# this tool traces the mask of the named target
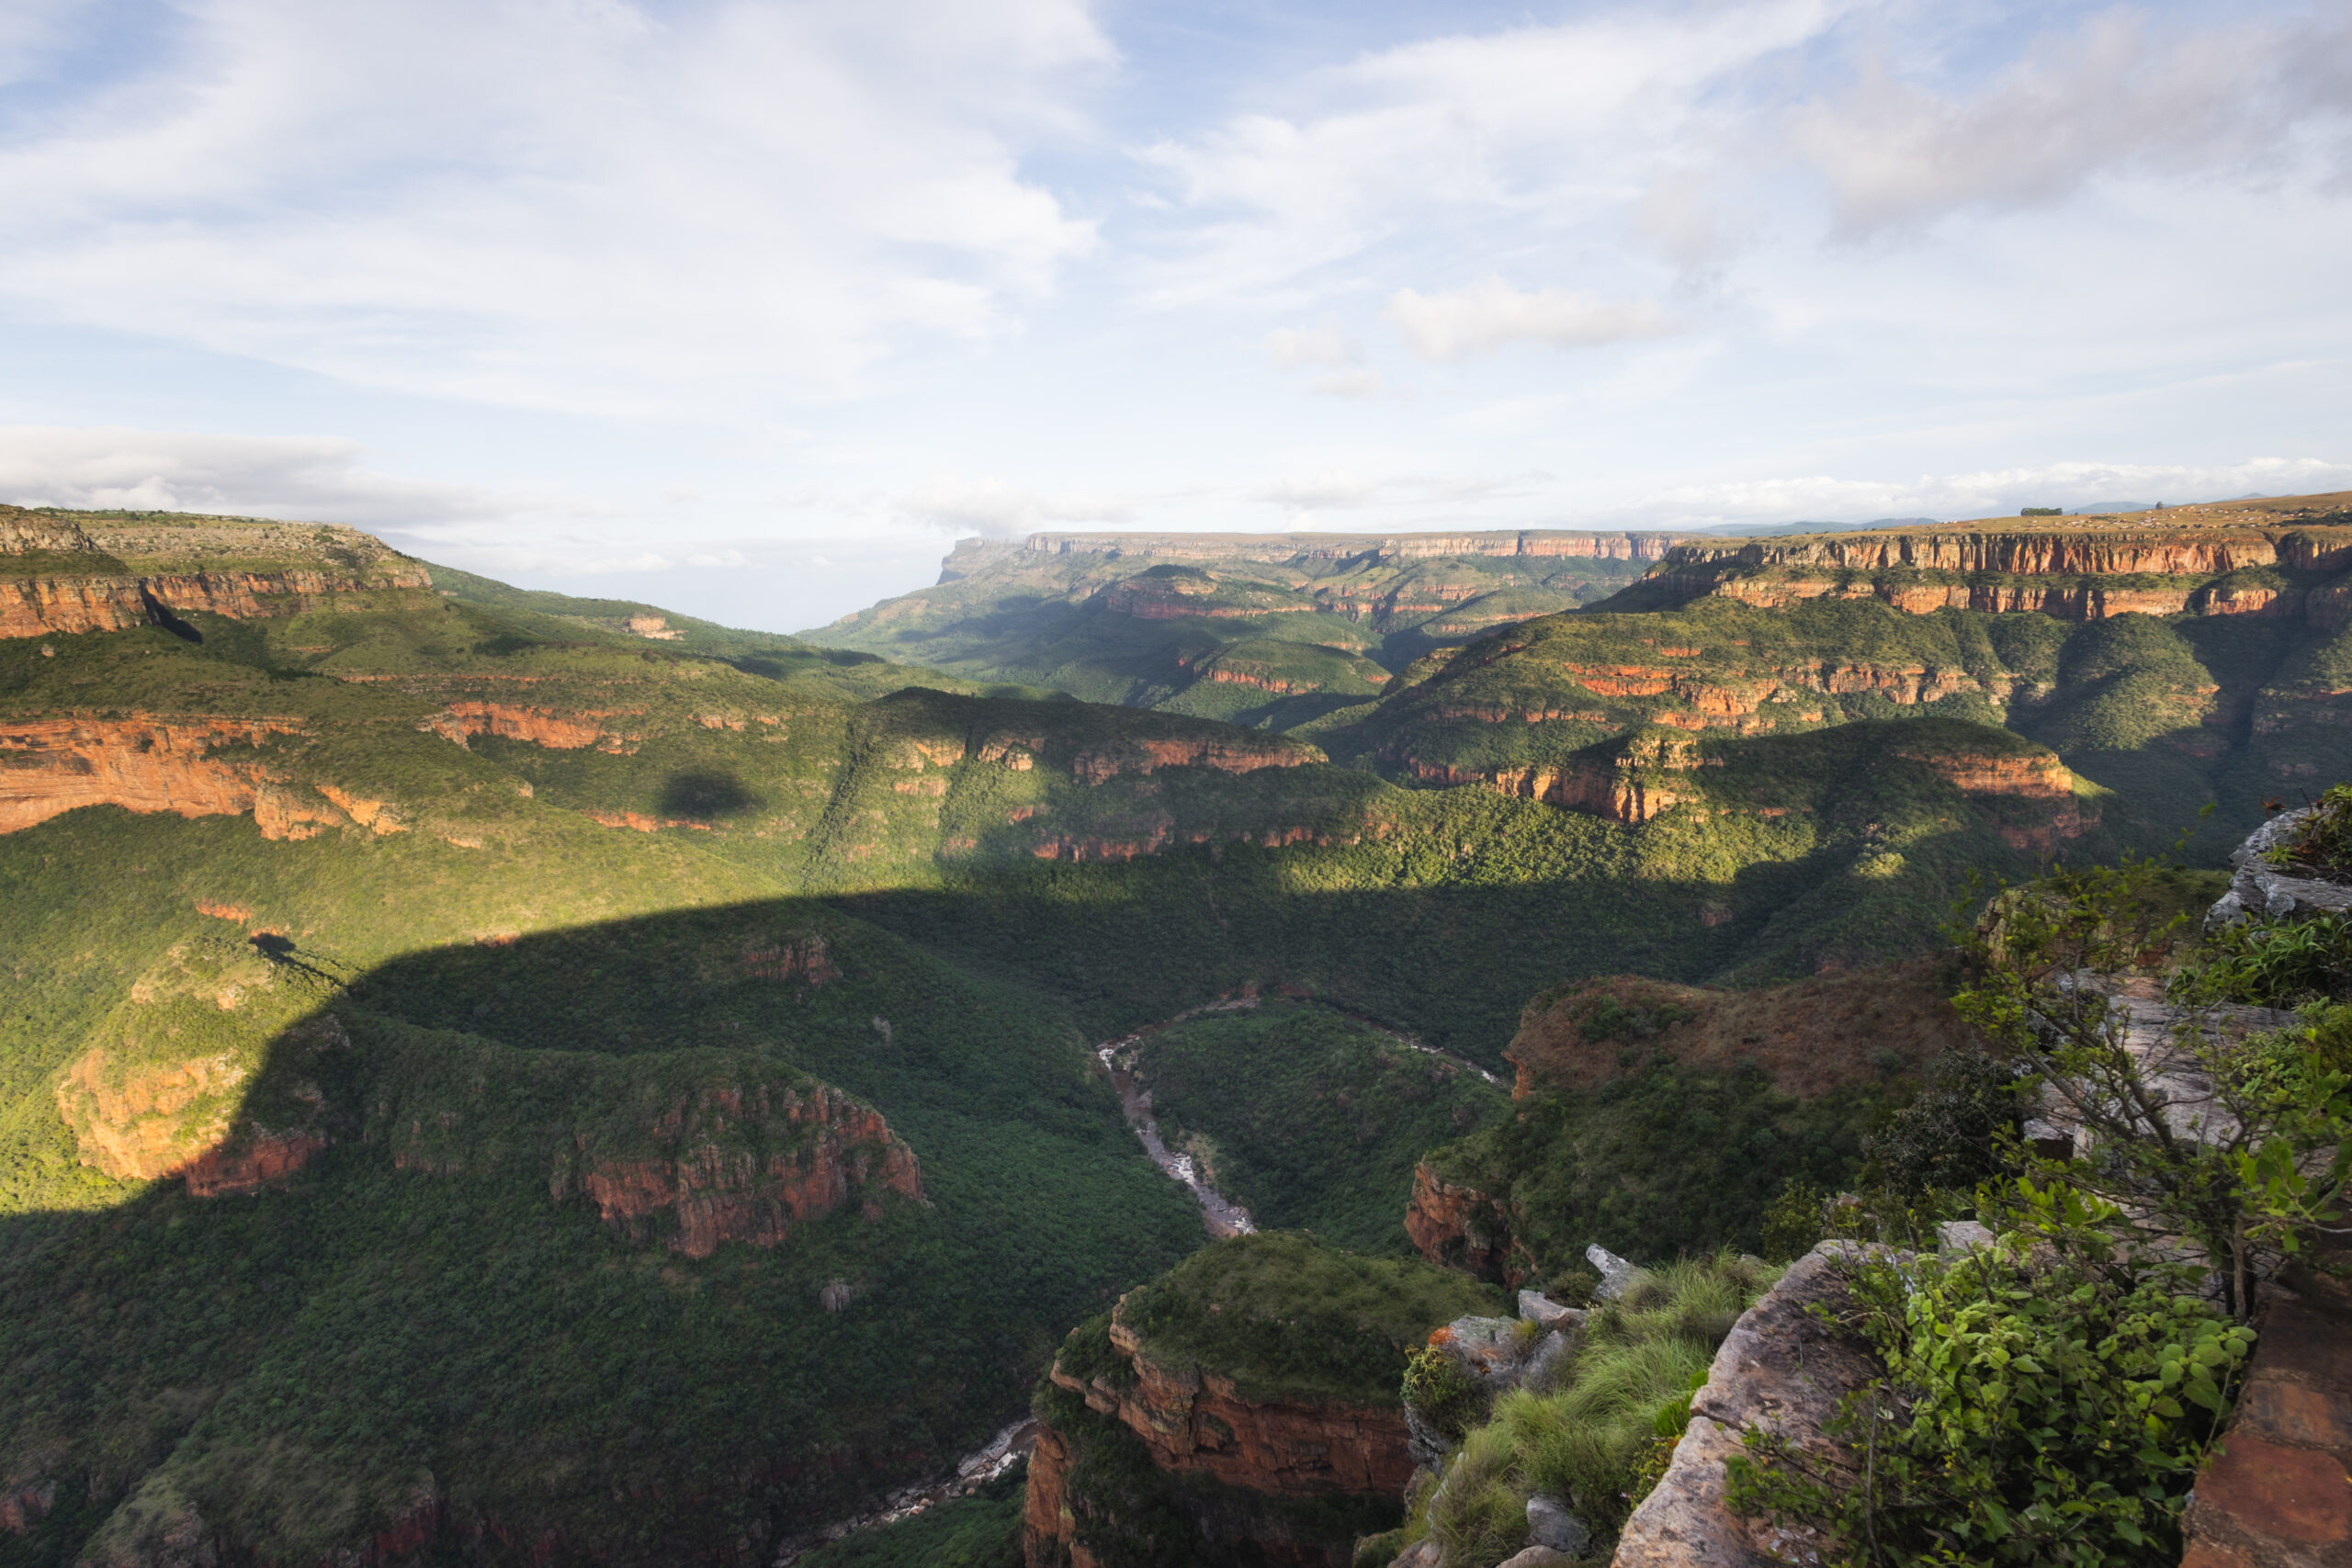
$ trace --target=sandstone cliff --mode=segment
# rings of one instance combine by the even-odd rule
[[[195,612],[242,619],[297,614],[330,604],[335,595],[368,591],[430,588],[429,571],[363,533],[345,526],[220,518],[152,518],[137,521],[34,512],[0,507],[0,637],[16,637],[123,629]]]
[[[2346,496],[2314,496],[2274,503],[2214,503],[2117,517],[2038,521],[2007,520],[1717,543],[1681,542],[1668,550],[1645,586],[1676,599],[1715,595],[1773,607],[1815,597],[1874,598],[1916,615],[1953,607],[1996,613],[2038,612],[2077,621],[2125,614],[2304,615],[2311,583],[2259,577],[2267,568],[2304,578],[2340,572],[2352,563],[2352,526],[2346,526]],[[2317,614],[2341,618],[2334,594]]]
[[[186,716],[123,717],[17,718],[0,721],[0,832],[12,832],[84,806],[112,805],[141,813],[171,812],[183,817],[254,813],[266,837],[301,839],[345,818],[334,803],[308,789],[286,787],[266,748],[275,738],[303,735],[307,723],[300,718]]]
[[[1159,1280],[1124,1296],[1113,1313],[1071,1333],[1033,1408],[1043,1425],[1031,1464],[1023,1530],[1029,1568],[1115,1567],[1157,1542],[1165,1560],[1246,1559],[1347,1568],[1356,1537],[1395,1524],[1414,1464],[1399,1389],[1408,1351],[1426,1342],[1432,1326],[1495,1305],[1491,1292],[1447,1271],[1339,1253],[1301,1234],[1270,1233],[1221,1241]]]

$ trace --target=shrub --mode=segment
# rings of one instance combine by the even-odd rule
[[[2021,1185],[2017,1201],[2026,1224],[1955,1260],[1876,1252],[1846,1266],[1857,1309],[1850,1322],[1883,1357],[1888,1372],[1847,1399],[1829,1430],[1864,1456],[1849,1473],[1831,1471],[1762,1433],[1747,1434],[1747,1452],[1730,1460],[1728,1497],[1734,1508],[1818,1531],[1832,1568],[1905,1568],[1911,1564],[2074,1564],[2092,1568],[2179,1562],[2178,1521],[2198,1468],[2222,1424],[2254,1337],[2191,1290],[2202,1270],[2170,1264],[2127,1265],[2134,1238],[2115,1207],[2064,1188]]]

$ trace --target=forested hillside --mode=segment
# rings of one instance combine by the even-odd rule
[[[1921,948],[1969,878],[2107,852],[2165,817],[2142,776],[2069,758],[2163,758],[2176,730],[2117,730],[2097,691],[2177,690],[2181,713],[2268,714],[2283,677],[2251,652],[2237,685],[2207,692],[2191,671],[2272,635],[2323,712],[2333,631],[2307,620],[2100,622],[1984,617],[1850,604],[1559,615],[1411,666],[1349,723],[1281,732],[1044,690],[1056,667],[945,673],[686,620],[645,604],[527,593],[400,557],[361,534],[230,519],[33,512],[0,515],[0,912],[9,963],[0,1038],[0,1562],[379,1560],[762,1562],[776,1542],[948,1463],[1015,1416],[1065,1335],[1204,1240],[1191,1200],[1144,1157],[1091,1053],[1098,1043],[1226,996],[1284,999],[1162,1035],[1145,1055],[1171,1126],[1276,1223],[1396,1254],[1416,1163],[1438,1143],[1500,1169],[1525,1151],[1491,1137],[1500,1094],[1397,1041],[1401,1034],[1498,1072],[1529,997],[1601,976],[1736,984],[1838,971]],[[1578,716],[1453,711],[1582,678],[1642,627],[1725,692],[1791,664],[1928,663],[1950,637],[2002,697],[1758,696],[1745,726],[1678,723],[1722,706],[1677,688],[1577,697]],[[2159,782],[2333,758],[2325,728],[2246,722]],[[1744,1131],[1849,1124],[1731,1082],[1724,1115]],[[2056,671],[2044,716],[2025,731],[2015,682]],[[1562,556],[1590,592],[1640,562]],[[1900,1095],[1901,1065],[1847,1100]]]

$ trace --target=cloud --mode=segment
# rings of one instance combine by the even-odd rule
[[[1453,362],[1481,356],[1515,343],[1534,343],[1558,348],[1593,347],[1623,341],[1664,335],[1679,330],[1678,324],[1647,300],[1605,301],[1570,291],[1555,289],[1521,293],[1497,276],[1463,288],[1425,295],[1409,288],[1397,291],[1383,312],[1419,356],[1433,362]]]
[[[1724,523],[1849,520],[1915,515],[1965,519],[2014,515],[2029,504],[2073,508],[2126,497],[2178,503],[2251,494],[2292,495],[2352,488],[2352,459],[2255,457],[2230,465],[2158,465],[2072,461],[1924,476],[1906,480],[1872,480],[1818,475],[1757,479],[1673,488],[1610,513],[1618,520],[1661,527],[1694,527]]]
[[[1429,39],[1377,51],[1282,85],[1279,105],[1236,114],[1203,132],[1148,142],[1135,156],[1164,193],[1164,208],[1138,214],[1156,255],[1141,274],[1147,300],[1164,309],[1216,298],[1312,296],[1312,274],[1387,244],[1436,233],[1458,250],[1466,225],[1493,220],[1526,237],[1555,238],[1602,216],[1613,223],[1648,170],[1687,164],[1693,150],[1739,141],[1737,87],[1744,75],[1780,52],[1819,37],[1854,5],[1848,0],[1776,0],[1745,6],[1644,7],[1559,24]]]
[[[1792,146],[1828,184],[1838,231],[1858,236],[1970,207],[2015,208],[2058,202],[2100,174],[2140,171],[2181,177],[2278,164],[2293,156],[2301,128],[2344,118],[2352,105],[2352,27],[2343,20],[2288,27],[2260,21],[2164,36],[2132,10],[2115,9],[2094,16],[2071,34],[2041,35],[2016,61],[1972,91],[1949,93],[1896,76],[1882,60],[1866,62],[1855,85],[1841,96],[1807,105],[1792,116]]]
[[[1019,169],[1026,146],[1073,130],[1072,85],[1112,58],[1082,0],[817,0],[785,6],[730,0],[674,7],[637,0],[206,0],[183,6],[156,49],[92,55],[124,62],[54,110],[0,126],[0,298],[42,319],[143,333],[405,391],[592,412],[712,410],[755,392],[825,398],[859,385],[900,344],[995,334],[1093,244],[1093,228]]]
[[[1264,343],[1270,361],[1279,369],[1286,370],[1306,367],[1351,367],[1363,364],[1364,355],[1363,345],[1334,326],[1313,329],[1278,329],[1268,333]]]
[[[1308,390],[1317,395],[1354,399],[1370,399],[1381,396],[1385,389],[1385,380],[1378,371],[1368,368],[1360,368],[1318,378],[1309,383]]]
[[[1056,525],[1111,525],[1125,522],[1133,515],[1131,504],[1119,498],[1080,494],[1046,495],[992,479],[968,479],[948,475],[932,478],[899,500],[897,510],[909,520],[924,526],[955,533],[975,532],[992,537],[1014,537]]]
[[[254,437],[137,429],[0,425],[0,498],[15,503],[107,509],[178,510],[336,521],[366,525],[442,522],[507,510],[512,504],[472,487],[438,486],[384,476],[366,468],[358,443],[330,437]]]

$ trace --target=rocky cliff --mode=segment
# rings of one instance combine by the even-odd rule
[[[306,724],[300,718],[135,716],[128,717],[17,718],[0,721],[0,832],[12,832],[85,806],[111,805],[141,813],[168,812],[184,817],[255,813],[267,838],[300,838],[343,818],[332,803],[307,790],[278,789],[281,777],[266,749],[274,738],[302,734]]]
[[[335,525],[156,513],[135,518],[100,513],[62,513],[0,507],[0,638],[117,630],[199,612],[242,619],[297,614],[330,604],[335,595],[376,590],[427,590],[432,582],[426,569],[356,529]]]
[[[1414,1466],[1398,1387],[1406,1357],[1452,1309],[1491,1310],[1492,1297],[1458,1275],[1333,1252],[1303,1235],[1276,1233],[1227,1240],[1121,1302],[1111,1314],[1072,1333],[1035,1406],[1043,1425],[1032,1461],[1023,1529],[1029,1568],[1118,1568],[1148,1533],[1170,1561],[1225,1561],[1244,1554],[1272,1562],[1347,1567],[1355,1536],[1393,1522]]]
[[[2293,497],[2290,502],[2188,506],[2120,517],[2024,522],[2007,520],[1721,543],[1683,542],[1669,548],[1644,587],[1670,598],[1720,596],[1773,607],[1817,597],[1873,598],[1916,615],[1951,607],[1994,613],[2037,612],[2081,621],[2122,614],[2301,615],[2312,582],[2293,580],[2338,573],[2352,562],[2351,496]],[[2337,614],[2332,596],[2322,615]],[[2265,578],[2266,568],[2287,575]]]
[[[1660,559],[1680,536],[1653,532],[1592,532],[1560,530],[1510,530],[1384,535],[1038,533],[1014,547],[974,539],[957,541],[942,574],[969,575],[974,567],[998,554],[1018,551],[1035,555],[1098,555],[1154,561],[1338,562],[1376,564],[1460,557],[1622,559]]]
[[[605,1221],[641,1240],[659,1236],[670,1249],[692,1258],[708,1258],[723,1240],[772,1248],[816,1219],[855,1205],[869,1221],[882,1217],[887,1193],[915,1202],[924,1201],[919,1165],[913,1152],[891,1132],[879,1112],[825,1085],[710,1088],[667,1109],[652,1124],[653,1138],[668,1151],[650,1158],[623,1158],[598,1153],[586,1134],[574,1140],[578,1157],[553,1176],[549,1193],[560,1201],[575,1188],[596,1203]]]

